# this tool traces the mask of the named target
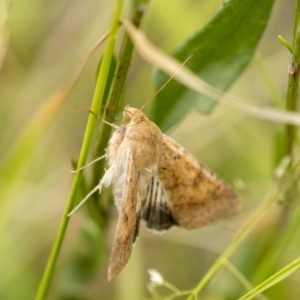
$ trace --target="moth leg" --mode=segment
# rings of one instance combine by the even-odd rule
[[[106,154],[103,155],[99,157],[94,160],[93,160],[82,167],[75,170],[70,170],[71,173],[75,173],[86,168],[87,167],[103,159],[104,158],[106,158]]]
[[[110,184],[113,178],[114,172],[116,165],[114,164],[110,166],[110,167],[106,172],[103,177],[100,181],[99,184],[92,189],[79,204],[74,207],[66,216],[69,217],[81,207],[98,189],[100,194],[101,193],[103,186],[107,188]]]
[[[103,119],[101,119],[102,122],[110,126],[115,129],[118,129],[120,126],[117,125],[109,122]]]
[[[91,190],[79,204],[74,207],[66,216],[69,217],[79,209],[91,196],[92,195],[98,190],[101,192],[102,188],[101,180],[100,183]]]
[[[96,114],[92,111],[89,112],[92,113],[95,117],[99,119],[104,123],[116,129],[120,128],[119,127],[119,126],[109,122],[103,119]]]

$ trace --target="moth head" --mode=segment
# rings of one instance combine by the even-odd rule
[[[124,110],[122,120],[123,125],[125,125],[125,126],[130,124],[131,125],[136,124],[142,121],[146,118],[145,116],[139,109],[133,108],[128,105],[124,108]]]

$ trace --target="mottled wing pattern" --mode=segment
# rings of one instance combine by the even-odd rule
[[[119,167],[120,169],[116,176],[123,176],[124,180],[124,184],[118,185],[116,192],[121,199],[118,200],[120,205],[119,214],[115,238],[110,258],[108,270],[108,280],[110,280],[121,271],[128,261],[130,257],[134,241],[137,234],[137,230],[138,220],[136,212],[137,212],[138,192],[138,185],[139,175],[134,163],[132,154],[128,148],[122,154],[121,158],[122,162]],[[121,185],[122,191],[119,190]]]
[[[221,179],[215,174],[200,163],[189,153],[182,147],[170,138],[163,134],[163,152],[157,175],[160,184],[165,193],[166,201],[171,212],[172,217],[177,225],[190,229],[200,227],[211,223],[236,213],[240,208],[240,199],[230,187]]]
[[[158,230],[165,230],[169,228],[176,223],[173,218],[168,204],[166,198],[165,192],[159,182],[157,176],[151,177],[151,180],[148,189],[147,197],[145,203],[141,216],[147,223],[147,227],[151,229]]]

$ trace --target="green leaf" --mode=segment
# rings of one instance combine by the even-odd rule
[[[225,92],[240,75],[252,58],[259,41],[266,27],[274,1],[275,0],[266,0],[259,3],[258,5],[256,0],[230,0],[225,2],[215,15],[203,28],[196,32],[175,49],[171,54],[173,56],[181,61],[185,61],[190,56],[192,56],[185,65],[211,85]],[[204,113],[210,113],[217,102],[205,96],[200,95],[195,92],[172,80],[158,95],[153,107],[152,116],[152,120],[164,130],[168,129],[175,124],[189,111],[194,107]],[[158,89],[167,81],[168,77],[158,69],[155,73],[155,84]]]

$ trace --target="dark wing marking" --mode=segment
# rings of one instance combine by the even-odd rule
[[[140,215],[139,213],[136,213],[136,222],[134,234],[133,244],[135,243],[139,234],[140,218],[141,220]]]
[[[189,153],[182,147],[170,138],[163,134],[163,151],[161,161],[157,173],[158,179],[165,193],[167,202],[173,217],[178,225],[189,229],[198,228],[229,216],[237,212],[240,208],[240,199],[232,189],[226,183],[210,170],[201,164]]]
[[[125,179],[122,185],[122,192],[121,207],[118,220],[114,243],[111,252],[108,270],[108,279],[109,281],[120,272],[129,260],[131,253],[133,244],[137,234],[137,227],[138,221],[136,212],[138,196],[138,183],[139,175],[137,170],[136,170],[132,155],[129,149],[125,149],[121,158],[122,163],[120,167],[120,172],[116,175],[122,175],[125,171]]]
[[[176,224],[172,216],[171,211],[166,200],[166,196],[163,189],[160,184],[157,177],[152,177],[148,190],[146,201],[142,213],[142,217],[147,223],[147,227],[151,229],[158,230],[165,230],[169,228],[173,225]]]

